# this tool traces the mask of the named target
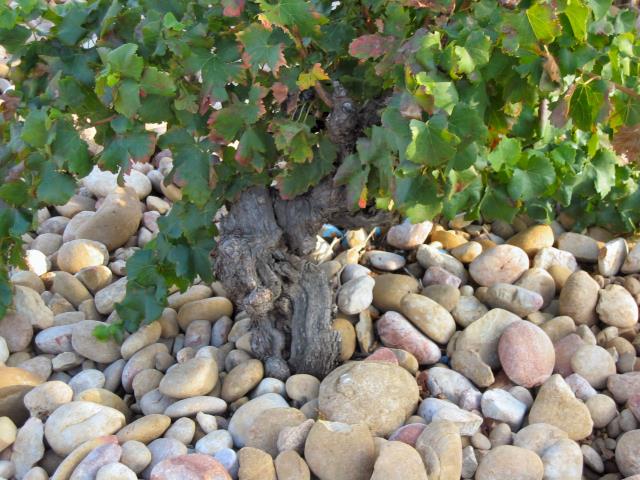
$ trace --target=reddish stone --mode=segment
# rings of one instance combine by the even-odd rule
[[[397,312],[389,311],[382,316],[376,323],[377,332],[385,346],[402,349],[413,354],[421,365],[429,365],[438,362],[441,357],[441,351],[437,344],[430,340],[414,327],[410,322]]]
[[[379,348],[373,353],[366,358],[365,361],[380,361],[392,363],[396,365],[399,365],[397,358],[393,352],[389,349],[384,347]]]
[[[432,285],[449,285],[458,288],[463,280],[442,267],[436,266],[431,266],[426,271],[423,277],[423,285],[424,287]]]
[[[151,473],[150,480],[233,480],[222,464],[207,455],[201,454],[187,454],[171,458],[158,463],[153,469]]]
[[[630,398],[636,395],[640,395],[640,372],[632,372],[628,373],[611,375],[607,381],[607,389],[612,393],[615,400],[619,403],[627,402]]]
[[[512,382],[528,388],[540,385],[546,381],[552,374],[555,362],[555,356],[554,347],[550,339],[542,329],[528,321],[516,321],[507,327],[501,335],[498,346],[498,353],[503,370]]]
[[[411,423],[403,426],[399,428],[394,432],[393,432],[389,438],[390,441],[399,441],[407,444],[414,447],[418,438],[426,427],[426,424],[418,423]]]
[[[555,360],[554,373],[558,373],[564,377],[570,376],[573,372],[571,365],[571,359],[577,350],[581,347],[585,345],[584,341],[576,334],[572,333],[564,337],[555,343],[554,347],[555,351]]]

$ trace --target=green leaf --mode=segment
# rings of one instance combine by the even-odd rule
[[[39,109],[37,110],[32,110],[27,116],[25,120],[21,134],[21,139],[29,145],[35,148],[44,147],[47,143],[49,134],[47,125],[48,121],[46,109]]]
[[[506,193],[499,187],[492,187],[488,186],[480,203],[480,211],[485,221],[500,220],[511,223],[518,212],[518,208],[513,205],[513,203]]]
[[[156,67],[150,67],[145,68],[140,85],[141,89],[147,94],[153,94],[165,96],[170,96],[174,94],[176,87],[171,77],[168,73],[159,71]]]
[[[337,154],[335,147],[328,139],[324,138],[319,142],[319,147],[314,152],[314,156],[311,162],[303,164],[292,164],[286,173],[276,179],[277,183],[277,187],[280,192],[282,198],[289,199],[306,192],[311,186],[316,185],[319,181],[327,176],[333,169],[333,162],[335,161]]]
[[[303,37],[310,37],[318,33],[320,25],[327,22],[326,18],[311,10],[311,3],[304,0],[280,0],[274,3],[270,3],[266,0],[257,0],[265,18],[270,22],[278,26],[283,27],[296,28]]]
[[[521,142],[517,139],[504,137],[500,142],[496,148],[488,155],[488,160],[494,171],[499,172],[506,166],[508,170],[509,170],[517,164],[522,152]]]
[[[55,139],[51,145],[52,159],[58,166],[67,166],[70,172],[77,174],[80,177],[86,176],[92,170],[92,163],[90,157],[87,143],[80,138],[79,134],[71,123],[66,121],[58,120],[55,127],[56,134]]]
[[[267,65],[276,76],[280,68],[286,65],[286,61],[284,55],[284,45],[280,42],[271,40],[272,33],[260,25],[254,23],[249,26],[239,33],[238,37],[243,45],[245,52],[245,58],[249,63],[254,73],[260,70],[263,65]]]
[[[526,10],[526,15],[529,21],[529,23],[537,39],[545,43],[551,43],[561,32],[561,28],[554,12],[553,8],[550,4],[542,3],[537,3]]]
[[[555,183],[556,176],[554,167],[551,162],[546,156],[534,152],[530,154],[529,158],[521,168],[516,168],[510,181],[508,187],[508,191],[512,199],[517,200],[529,201],[534,199],[545,192],[551,186]]]
[[[10,54],[18,51],[25,46],[27,40],[31,35],[31,31],[27,28],[21,25],[17,25],[11,28],[0,28],[0,43]]]
[[[475,169],[470,169],[463,171],[450,171],[447,177],[446,194],[444,200],[444,204],[443,213],[447,219],[451,219],[461,212],[473,210],[479,202],[482,196],[483,189],[482,178]]]
[[[312,159],[313,155],[312,146],[315,142],[308,125],[290,120],[285,120],[273,123],[274,133],[274,140],[277,148],[288,156],[294,163],[303,163]]]
[[[130,43],[127,43],[111,51],[106,54],[106,62],[110,67],[112,72],[117,72],[123,77],[131,78],[137,80],[141,77],[144,64],[143,58],[135,53],[138,51],[138,45]]]
[[[491,56],[492,43],[490,38],[481,31],[475,30],[470,33],[465,42],[464,47],[469,54],[476,68],[486,65],[489,61]]]
[[[457,90],[453,82],[447,82],[435,81],[428,77],[426,73],[422,72],[416,76],[416,82],[424,88],[424,93],[433,96],[433,101],[435,106],[449,113],[451,113],[454,107],[458,102],[459,99]]]
[[[577,84],[570,100],[569,107],[569,114],[576,126],[582,130],[589,131],[593,130],[596,121],[600,111],[603,106],[604,95],[595,82],[585,82]]]
[[[602,150],[601,148],[592,160],[590,165],[595,174],[594,183],[595,188],[598,193],[603,198],[607,196],[616,183],[616,176],[615,167],[617,163],[616,155],[611,150]]]
[[[126,79],[119,84],[114,102],[114,107],[116,111],[124,115],[128,118],[134,117],[141,105],[140,98],[140,86],[134,80]]]
[[[76,186],[76,182],[70,175],[56,171],[52,163],[45,163],[41,173],[41,179],[36,192],[38,200],[44,204],[53,205],[63,205],[72,197],[75,192]]]
[[[87,30],[82,25],[88,17],[90,10],[81,4],[69,3],[70,8],[66,9],[61,23],[58,28],[58,38],[66,45],[74,45],[83,35]]]
[[[264,167],[264,155],[266,152],[266,145],[260,133],[254,127],[249,127],[243,133],[239,141],[237,151],[235,158],[241,165],[253,165],[255,169],[261,171]]]
[[[15,207],[20,207],[26,204],[30,198],[30,194],[28,186],[25,182],[19,180],[12,182],[6,182],[0,186],[0,199],[5,201],[8,204]]]
[[[446,118],[440,115],[435,115],[425,123],[417,120],[410,121],[410,127],[412,134],[412,142],[408,145],[406,154],[408,159],[413,162],[437,167],[449,161],[456,154],[456,146],[460,143],[460,139],[448,130]]]
[[[567,0],[567,3],[563,13],[565,14],[571,26],[574,36],[578,40],[583,41],[586,39],[587,31],[587,23],[591,13],[589,8],[584,4],[582,0]]]
[[[441,212],[443,207],[442,198],[438,195],[436,185],[433,178],[426,174],[415,177],[407,177],[397,179],[396,190],[394,197],[398,205],[398,209],[413,223],[418,223],[427,220],[431,220]]]
[[[588,0],[588,3],[592,10],[596,21],[601,20],[609,11],[613,2],[612,0]]]

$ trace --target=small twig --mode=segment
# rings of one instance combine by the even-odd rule
[[[603,79],[600,75],[594,74],[590,72],[581,72],[592,80],[603,80],[618,90],[628,95],[640,100],[640,93],[630,88],[610,80]]]
[[[109,122],[117,117],[115,114],[111,116],[95,122],[90,125],[94,126],[101,125]]]
[[[314,86],[314,89],[318,96],[329,109],[333,108],[333,102],[330,95],[328,93],[324,88],[322,84],[318,82],[316,82]]]

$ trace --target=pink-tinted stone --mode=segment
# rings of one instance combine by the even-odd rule
[[[150,480],[231,480],[231,477],[222,465],[211,457],[203,454],[187,454],[164,460],[159,463],[152,469]]]
[[[469,272],[471,276],[479,285],[489,287],[498,283],[514,283],[529,267],[529,258],[525,251],[515,246],[504,244],[493,247],[487,250],[473,260],[469,266]]]
[[[441,355],[440,348],[419,331],[405,318],[401,314],[391,311],[385,313],[376,323],[377,332],[385,346],[403,349],[413,354],[421,365],[427,365],[435,363],[440,359]]]
[[[398,366],[398,360],[394,353],[388,348],[383,347],[379,348],[373,353],[366,358],[365,361],[382,361],[392,363]]]
[[[564,337],[555,343],[554,347],[555,351],[555,360],[554,373],[558,373],[564,377],[570,376],[573,372],[571,365],[571,359],[578,349],[586,343],[576,334],[572,333]]]
[[[101,445],[91,451],[78,465],[74,470],[70,478],[73,480],[93,480],[101,467],[110,463],[118,462],[122,453],[122,448],[117,444],[110,443]]]
[[[458,288],[463,280],[440,266],[431,266],[426,271],[423,277],[423,286],[438,285],[450,285],[456,288]]]
[[[550,339],[542,329],[528,321],[516,321],[506,328],[500,338],[498,346],[498,353],[503,370],[512,382],[528,388],[540,385],[546,381],[552,374],[555,362],[555,356],[554,347]]]
[[[414,423],[406,425],[399,428],[394,432],[393,432],[389,438],[390,441],[399,441],[407,444],[414,447],[418,438],[426,427],[426,424],[418,423]]]
[[[613,395],[616,402],[621,403],[627,402],[633,395],[640,395],[640,372],[637,371],[628,373],[611,375],[607,381],[607,388]]]
[[[637,393],[630,396],[627,403],[627,407],[633,414],[638,421],[640,421],[640,393]]]
[[[387,234],[387,242],[392,246],[402,249],[411,249],[416,247],[424,242],[431,231],[432,227],[432,223],[428,221],[420,222],[422,223],[413,224],[407,219],[402,224],[391,227]]]

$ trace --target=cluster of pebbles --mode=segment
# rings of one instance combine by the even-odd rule
[[[373,242],[365,231],[348,231],[342,243],[318,239],[317,260],[337,287],[334,327],[341,337],[341,365],[323,379],[297,373],[285,380],[266,377],[263,363],[251,354],[251,319],[234,308],[220,284],[197,283],[184,292],[173,292],[161,317],[123,340],[99,341],[93,334],[95,327],[118,319],[114,307],[125,296],[127,259],[158,232],[157,221],[181,195],[179,183],[164,185],[163,179],[173,166],[166,151],[149,164],[136,164],[120,188],[113,173],[94,170],[67,204],[40,210],[38,230],[25,239],[28,270],[13,272],[14,308],[0,322],[0,478],[23,480],[179,480],[456,480],[460,478],[483,480],[640,480],[640,374],[638,320],[640,293],[640,246],[596,228],[582,234],[567,232],[560,223],[538,225],[518,217],[513,225],[468,223],[458,217],[452,223],[397,224]]]

